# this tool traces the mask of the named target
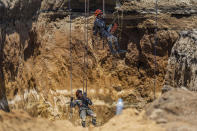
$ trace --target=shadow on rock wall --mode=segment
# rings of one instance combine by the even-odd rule
[[[24,51],[27,46],[28,49],[26,50],[27,52],[29,48],[28,47],[33,47],[32,44],[31,39],[32,33],[32,23],[37,20],[37,16],[36,14],[39,9],[40,9],[42,0],[22,1],[17,1],[13,2],[7,1],[2,0],[0,3],[0,109],[9,112],[8,102],[6,96],[6,89],[8,90],[6,86],[6,81],[15,81],[16,77],[18,77],[18,73],[22,67],[23,66],[22,61],[24,58],[30,57],[25,54]],[[34,53],[32,48],[29,52]],[[15,90],[13,86],[11,90]],[[12,47],[12,49],[11,49],[7,47]]]
[[[7,98],[6,95],[6,91],[4,79],[3,71],[2,67],[3,69],[2,60],[2,55],[3,57],[2,50],[3,48],[2,47],[3,43],[1,42],[5,41],[5,37],[2,36],[1,31],[0,32],[0,57],[1,55],[0,60],[0,109],[5,111],[7,112],[11,111],[9,109]]]

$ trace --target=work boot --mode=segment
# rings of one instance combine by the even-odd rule
[[[82,127],[86,127],[86,125],[85,121],[82,121]]]
[[[122,49],[121,51],[118,43],[117,41],[115,42],[114,42],[117,52],[118,53],[122,53],[123,51]]]
[[[95,127],[96,125],[96,118],[93,118],[92,121],[92,123]]]
[[[113,50],[111,52],[112,56],[113,55],[117,54],[117,52]]]
[[[115,44],[117,51],[117,53],[126,53],[128,51],[124,50],[121,50],[117,42]]]

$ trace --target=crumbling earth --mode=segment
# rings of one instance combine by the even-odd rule
[[[155,31],[156,25],[154,11],[154,3],[150,2],[146,7],[143,5],[148,1],[132,1],[128,3],[124,3],[122,7],[118,9],[119,17],[116,21],[119,25],[117,32],[114,34],[118,36],[121,48],[129,51],[125,54],[117,56],[112,56],[109,52],[107,43],[99,38],[92,35],[92,29],[94,18],[93,14],[88,15],[88,43],[85,42],[85,19],[82,13],[72,14],[72,27],[71,38],[69,33],[70,25],[67,12],[63,10],[64,4],[60,1],[35,0],[25,1],[9,1],[1,0],[0,5],[1,14],[0,17],[0,62],[1,101],[0,108],[6,111],[17,109],[22,109],[29,113],[32,117],[42,117],[52,120],[69,119],[69,106],[70,96],[73,95],[76,89],[83,89],[84,78],[87,78],[88,88],[88,97],[93,98],[95,112],[97,113],[99,125],[102,125],[111,119],[115,113],[115,103],[120,96],[124,100],[126,108],[133,107],[139,111],[143,110],[146,104],[154,100],[154,96],[159,97],[164,84],[169,80],[166,75],[171,75],[167,69],[169,55],[173,59],[172,49],[177,40],[184,39],[180,34],[180,30],[189,30],[195,28],[197,24],[195,1],[162,1],[159,5],[157,43],[155,46]],[[72,60],[73,78],[72,80],[73,94],[71,94],[70,85],[70,38],[72,46]],[[80,123],[77,110],[74,110],[73,117],[73,125],[79,125]],[[109,14],[110,10],[106,10],[106,20],[109,25],[113,19],[112,14]],[[87,50],[86,59],[85,65],[84,60],[85,44]],[[153,85],[156,79],[156,86]],[[156,87],[156,94],[153,92]],[[110,121],[109,125],[114,123]],[[156,48],[156,56],[154,54]],[[123,14],[123,19],[120,18]]]

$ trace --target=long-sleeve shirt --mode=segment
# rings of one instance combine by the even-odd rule
[[[92,105],[92,101],[88,98],[86,97],[82,97],[81,99],[77,99],[72,102],[71,103],[71,107],[75,107],[77,105],[80,111],[83,110],[91,109],[87,106],[90,105]]]
[[[105,23],[104,19],[102,19],[96,18],[95,22],[94,23],[93,29],[93,33],[95,36],[98,32],[100,36],[103,37],[107,38],[108,37],[111,35],[108,31],[108,29]]]

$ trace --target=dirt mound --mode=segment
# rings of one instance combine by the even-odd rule
[[[60,121],[52,122],[44,119],[38,118],[33,118],[29,116],[26,112],[22,111],[14,111],[10,113],[7,113],[0,111],[0,122],[1,120],[0,126],[0,130],[5,131],[39,131],[43,130],[52,131],[56,130],[57,131],[64,131],[69,129],[69,131],[74,131],[81,130],[83,131],[83,129],[79,127],[75,127],[68,121]]]
[[[112,119],[106,124],[102,127],[96,127],[90,126],[89,128],[75,127],[68,121],[64,120],[52,122],[44,119],[38,118],[33,118],[23,111],[15,111],[10,113],[0,112],[0,122],[1,120],[0,126],[0,130],[13,131],[36,131],[41,130],[54,131],[54,130],[59,131],[63,131],[67,130],[72,131],[101,131],[99,130],[106,131],[122,131],[120,130],[128,131],[132,130],[139,131],[147,130],[148,131],[156,131],[160,130],[160,131],[164,130],[153,122],[147,119],[146,119],[141,115],[139,115],[139,112],[135,110],[131,109],[128,109],[124,111],[122,115],[117,116]]]
[[[182,130],[189,131],[195,131],[197,128],[196,124],[197,122],[197,94],[193,92],[182,89],[174,89],[170,91],[165,93],[159,98],[149,105],[146,109],[146,113],[149,117],[150,119],[154,120],[160,125],[170,131],[179,130],[184,131]]]
[[[148,120],[144,115],[143,113],[139,114],[139,112],[133,109],[128,109],[124,110],[122,115],[116,116],[113,118],[107,123],[102,127],[100,129],[103,131],[111,130],[114,131],[123,131],[121,130],[128,131],[133,131],[131,130],[140,131],[145,131],[143,130],[150,131],[165,131],[161,127],[157,125],[152,121]]]

